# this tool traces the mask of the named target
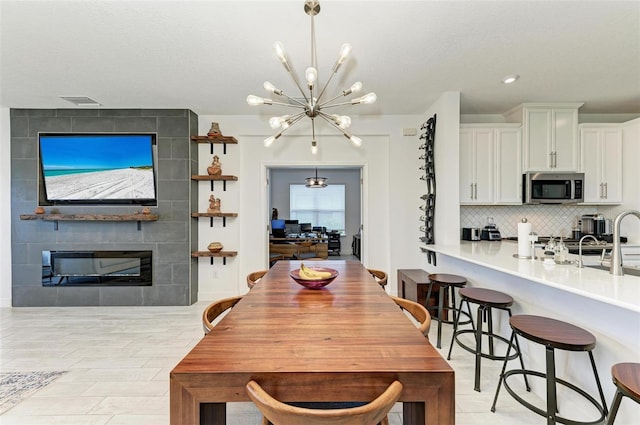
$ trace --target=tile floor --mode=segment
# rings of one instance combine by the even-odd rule
[[[202,336],[200,314],[206,303],[201,302],[189,307],[83,307],[61,308],[0,308],[0,371],[69,371],[65,375],[0,416],[0,425],[126,425],[168,425],[169,403],[168,380],[170,370]],[[495,413],[489,412],[501,363],[483,360],[482,393],[473,391],[473,356],[456,346],[450,362],[456,372],[456,425],[489,424],[494,425],[543,424],[544,419],[530,412],[516,402],[503,390]],[[260,417],[252,403],[229,404],[228,424],[236,425],[260,424]],[[401,405],[397,404],[390,416],[391,425],[401,424]],[[447,352],[451,334],[450,326],[443,326],[443,356]],[[433,322],[430,340],[435,342],[437,326]]]

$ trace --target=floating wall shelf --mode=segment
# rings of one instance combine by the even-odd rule
[[[238,144],[237,140],[233,136],[211,135],[207,136],[191,136],[191,140],[197,143],[209,143],[211,148],[209,153],[213,154],[213,144],[223,144],[223,154],[226,154],[226,144]]]
[[[226,175],[217,176],[205,175],[192,175],[191,179],[197,181],[211,181],[211,190],[214,191],[214,181],[223,181],[223,191],[226,191],[226,181],[238,181],[238,176]]]
[[[210,227],[213,227],[213,218],[216,217],[221,217],[223,220],[223,227],[226,227],[226,218],[229,217],[236,217],[239,215],[236,213],[203,213],[193,212],[195,213],[191,213],[191,217],[195,218],[204,217],[209,217],[210,219]]]
[[[237,251],[221,251],[217,252],[203,251],[195,251],[197,252],[192,252],[191,256],[195,258],[204,257],[210,257],[211,264],[215,263],[214,262],[214,258],[223,258],[223,265],[226,265],[226,258],[233,257],[237,256]]]

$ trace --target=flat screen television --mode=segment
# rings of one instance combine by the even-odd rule
[[[41,205],[157,205],[156,169],[154,159],[154,151],[156,143],[156,133],[39,133],[40,194],[39,199]]]

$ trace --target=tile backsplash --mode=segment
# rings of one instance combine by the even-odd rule
[[[572,227],[576,225],[581,215],[598,213],[597,206],[559,205],[516,205],[512,206],[460,206],[460,213],[461,227],[476,227],[483,228],[487,223],[488,217],[492,217],[495,224],[503,237],[516,236],[518,223],[525,217],[532,225],[532,230],[542,236],[558,236],[567,237],[571,235]],[[615,218],[609,217],[605,214],[605,218]]]

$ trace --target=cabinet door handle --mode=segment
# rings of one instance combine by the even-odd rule
[[[602,199],[603,197],[604,191],[603,187],[603,183],[600,183],[600,191],[599,198]]]
[[[470,199],[474,200],[473,199],[473,186],[474,186],[472,182],[470,185]]]
[[[557,152],[554,151],[552,154],[553,156],[553,168],[556,168],[557,166]]]
[[[607,199],[608,197],[608,184],[606,181],[604,184],[604,198]]]
[[[474,183],[474,199],[477,200],[477,183]]]

